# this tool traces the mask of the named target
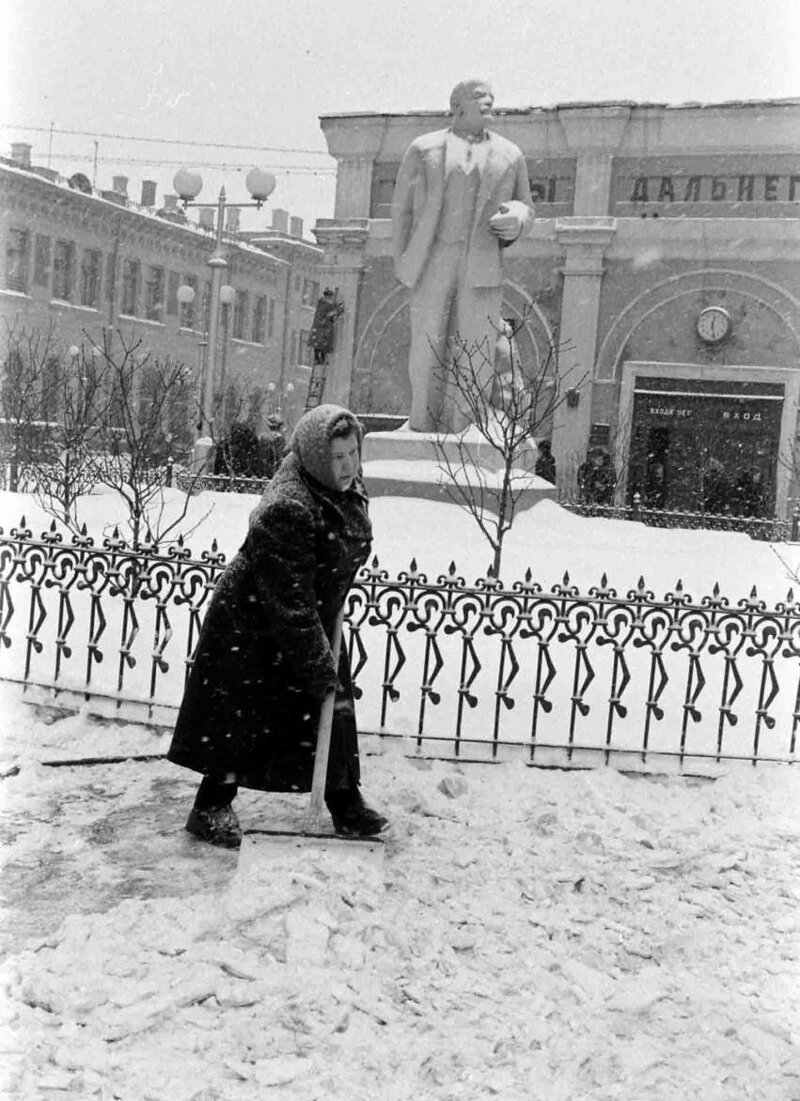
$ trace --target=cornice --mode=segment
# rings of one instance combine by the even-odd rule
[[[566,248],[573,247],[602,251],[606,249],[613,240],[617,230],[617,219],[609,217],[593,217],[577,216],[555,220],[555,231],[558,242]]]
[[[312,232],[321,246],[326,249],[334,248],[363,249],[369,236],[369,220],[364,218],[357,218],[339,221],[331,219],[319,219],[313,228]]]

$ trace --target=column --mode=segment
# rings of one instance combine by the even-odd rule
[[[387,117],[378,115],[359,116],[357,124],[350,115],[344,118],[322,117],[320,122],[330,155],[337,160],[337,174],[334,216],[337,222],[370,216],[373,169],[374,163],[383,142],[387,124]]]
[[[603,216],[609,214],[613,155],[605,152],[589,151],[579,151],[576,163],[575,192],[573,208],[574,214],[585,216]]]
[[[344,222],[321,218],[312,229],[318,243],[325,251],[320,271],[320,285],[337,289],[339,301],[344,304],[344,311],[335,324],[334,351],[329,355],[325,370],[324,402],[332,402],[349,408],[356,337],[356,324],[361,274],[364,267],[364,252],[368,234],[368,220],[361,218]]]
[[[577,216],[605,216],[609,214],[611,201],[611,183],[613,160],[620,146],[631,112],[630,105],[621,104],[605,106],[560,107],[558,114],[569,148],[576,153],[576,172],[573,214]]]
[[[564,276],[559,344],[559,384],[562,398],[569,389],[578,387],[577,405],[563,402],[558,409],[552,447],[558,473],[559,489],[574,490],[576,468],[585,456],[591,420],[593,380],[600,305],[601,282],[604,271],[604,255],[616,232],[616,219],[577,217],[556,220],[556,237],[565,254]]]
[[[374,156],[361,155],[338,159],[337,168],[335,213],[338,220],[369,216],[370,212]]]

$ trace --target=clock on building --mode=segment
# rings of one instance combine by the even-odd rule
[[[732,319],[728,311],[719,306],[711,306],[702,310],[696,320],[696,331],[701,340],[709,344],[717,344],[730,334],[732,327]]]

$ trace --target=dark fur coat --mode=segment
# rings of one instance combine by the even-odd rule
[[[371,538],[366,496],[359,481],[346,492],[328,488],[307,472],[296,453],[289,453],[251,516],[246,540],[221,576],[207,610],[168,756],[172,762],[206,774],[234,773],[238,784],[267,791],[310,791],[320,704],[328,688],[338,683],[328,776],[329,786],[344,787],[359,780],[357,736],[348,658],[344,644],[338,671],[334,667],[330,642],[338,613],[357,569],[367,559]]]

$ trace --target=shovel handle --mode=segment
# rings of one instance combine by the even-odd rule
[[[311,791],[310,812],[312,823],[320,823],[325,810],[324,801],[336,691],[334,686],[326,694],[322,702],[317,730],[316,751]],[[344,621],[344,602],[336,618],[331,646],[335,668],[338,672]]]

